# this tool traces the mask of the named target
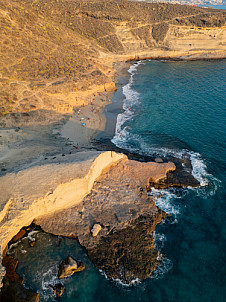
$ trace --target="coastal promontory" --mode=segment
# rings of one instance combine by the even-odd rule
[[[128,283],[136,277],[142,280],[150,276],[158,265],[158,254],[154,244],[154,229],[166,217],[166,213],[158,208],[155,203],[155,197],[148,195],[148,191],[174,187],[199,186],[199,182],[191,174],[191,159],[159,158],[141,158],[109,144],[97,143],[95,137],[100,131],[104,131],[106,125],[105,106],[110,103],[116,88],[116,79],[126,75],[130,62],[144,59],[197,60],[221,59],[226,57],[226,11],[176,4],[139,2],[123,0],[102,1],[70,0],[0,0],[1,43],[0,58],[0,257],[0,284],[5,274],[5,270],[2,259],[6,254],[9,243],[16,234],[25,236],[31,222],[39,225],[44,232],[76,239],[86,250],[89,259],[110,278]],[[34,242],[29,247],[34,248]]]

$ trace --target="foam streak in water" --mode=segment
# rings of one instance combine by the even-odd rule
[[[154,198],[156,206],[157,206],[162,210],[168,214],[174,214],[175,218],[180,212],[179,207],[175,206],[173,203],[173,199],[176,198],[176,195],[172,192],[168,190],[164,189],[160,190],[153,188],[152,188],[151,192],[148,193],[149,196],[153,198]]]
[[[122,114],[118,114],[117,119],[115,134],[114,138],[111,141],[117,145],[117,141],[121,141],[126,134],[125,129],[123,129],[123,126],[127,120],[129,120],[134,116],[134,112],[132,109],[133,106],[139,104],[139,93],[132,89],[133,78],[138,66],[142,62],[138,62],[130,67],[128,71],[130,75],[129,83],[124,86],[123,89],[123,94],[125,95],[125,99],[123,103],[123,107],[124,111]]]
[[[171,156],[177,158],[183,158],[187,159],[190,158],[192,167],[192,174],[200,183],[201,188],[210,185],[213,189],[209,192],[212,196],[216,190],[218,181],[212,175],[207,172],[207,168],[204,161],[199,153],[183,149],[182,150],[157,147],[148,145],[142,138],[140,135],[134,134],[132,133],[130,128],[126,124],[126,122],[134,117],[134,113],[133,106],[139,104],[139,93],[135,91],[132,87],[134,80],[134,76],[137,69],[137,66],[143,63],[140,61],[130,67],[129,71],[130,75],[129,83],[123,87],[123,94],[125,95],[125,99],[123,105],[124,112],[118,115],[117,120],[115,134],[112,141],[116,146],[121,148],[126,149],[131,152],[137,153],[143,155],[147,155],[159,157],[166,157]],[[160,204],[164,199],[159,199]]]

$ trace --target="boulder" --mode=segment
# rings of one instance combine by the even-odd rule
[[[94,224],[94,225],[91,231],[93,237],[96,237],[102,228],[100,224]]]
[[[26,236],[27,235],[27,231],[23,228],[11,239],[10,244],[13,243],[17,242],[18,240]]]
[[[26,289],[23,285],[23,279],[19,277],[19,275],[15,272],[18,263],[19,262],[12,257],[10,256],[4,256],[3,261],[3,266],[4,264],[6,270],[6,274],[3,279],[3,286],[1,289],[0,301],[3,302],[38,302],[39,300],[39,294],[31,291],[32,290]]]
[[[34,241],[36,240],[30,240],[29,242],[29,246],[32,247],[34,247],[36,242]]]
[[[68,256],[65,260],[60,263],[58,273],[58,278],[61,279],[65,278],[72,275],[76,272],[77,272],[81,271],[85,269],[85,266],[83,262],[79,263],[74,259],[72,257]]]

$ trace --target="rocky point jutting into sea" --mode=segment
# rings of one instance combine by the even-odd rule
[[[1,41],[0,98],[0,209],[0,229],[1,261],[7,250],[7,244],[24,226],[28,226],[33,222],[49,233],[76,238],[86,249],[90,260],[109,277],[128,283],[136,277],[142,280],[148,277],[158,265],[158,257],[154,244],[153,232],[166,214],[155,205],[154,199],[146,194],[147,190],[173,187],[199,186],[192,175],[189,159],[184,161],[165,158],[151,162],[151,157],[146,163],[128,159],[124,154],[111,151],[97,151],[93,141],[96,134],[105,128],[104,108],[109,102],[116,88],[115,84],[116,78],[121,77],[127,66],[126,61],[151,58],[156,59],[187,60],[225,58],[226,50],[225,11],[195,7],[157,3],[140,3],[133,1],[61,1],[53,0],[43,1],[14,0],[4,1],[0,0]],[[0,265],[1,281],[5,273],[4,263]]]

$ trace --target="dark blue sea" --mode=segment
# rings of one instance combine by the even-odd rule
[[[57,266],[68,254],[86,263],[86,270],[62,281],[66,289],[60,301],[99,302],[127,301],[134,302],[140,301],[155,302],[221,302],[226,301],[226,273],[225,269],[226,257],[226,197],[225,190],[226,176],[226,60],[217,61],[198,61],[190,62],[148,61],[136,63],[130,67],[128,83],[122,88],[125,98],[123,104],[124,112],[118,115],[115,135],[112,140],[117,146],[139,154],[144,154],[153,156],[190,157],[192,164],[192,173],[200,182],[201,186],[197,189],[187,188],[183,194],[177,195],[166,190],[161,192],[161,198],[157,200],[157,205],[168,213],[169,217],[156,228],[155,238],[161,264],[150,278],[143,282],[127,286],[121,284],[115,281],[109,280],[90,263],[84,250],[72,239],[63,238],[59,247],[59,237],[38,233],[29,234],[37,237],[36,247],[27,251],[26,244],[19,243],[16,252],[10,251],[19,258],[19,274],[24,277],[26,286],[40,293],[40,301],[54,301],[49,284],[57,282]]]

